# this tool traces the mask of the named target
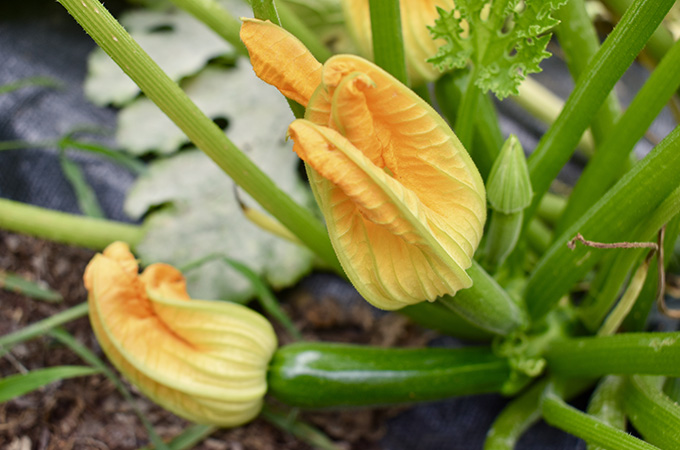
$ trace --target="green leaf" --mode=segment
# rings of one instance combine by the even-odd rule
[[[447,12],[439,8],[440,17],[430,29],[433,38],[447,41],[429,61],[437,66],[442,71],[453,68],[464,68],[471,59],[477,75],[475,83],[479,88],[485,91],[491,90],[501,99],[511,94],[517,94],[517,87],[527,74],[541,71],[539,64],[542,60],[550,55],[545,49],[550,39],[550,35],[545,33],[559,22],[549,14],[555,9],[565,2],[565,0],[527,0],[522,3],[518,0],[492,1],[461,0],[456,2],[455,9]]]
[[[23,395],[58,380],[69,378],[90,375],[100,372],[98,370],[90,367],[78,366],[59,366],[36,370],[24,374],[20,374],[8,376],[0,379],[0,404]]]
[[[172,79],[176,81],[200,71],[210,60],[219,56],[235,54],[232,46],[201,22],[185,12],[177,10],[161,11],[137,10],[121,16],[120,21],[133,37],[151,56]],[[97,105],[113,104],[119,106],[126,104],[141,92],[138,87],[100,48],[91,53],[88,65],[89,73],[85,83],[85,92],[88,98]],[[230,10],[241,15],[248,15],[249,9],[245,2],[231,1],[226,2]]]

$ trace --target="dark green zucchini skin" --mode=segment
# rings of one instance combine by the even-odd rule
[[[319,408],[353,406],[370,406],[433,400],[457,396],[500,391],[511,373],[507,360],[496,356],[487,348],[445,348],[397,349],[327,343],[297,343],[282,347],[276,352],[270,365],[268,377],[269,393],[290,406],[309,408]]]

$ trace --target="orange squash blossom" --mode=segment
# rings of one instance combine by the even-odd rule
[[[442,118],[425,102],[379,67],[359,57],[337,54],[321,65],[295,37],[272,23],[244,18],[240,36],[249,51],[254,70],[259,77],[306,107],[305,119],[294,120],[289,129],[295,151],[307,164],[311,186],[326,220],[330,238],[340,261],[350,280],[367,301],[382,309],[396,309],[425,300],[432,300],[470,286],[472,281],[465,271],[472,263],[472,256],[480,241],[486,216],[486,200],[482,179],[467,152]]]
[[[266,390],[266,374],[269,361],[277,346],[276,337],[268,321],[248,308],[232,303],[190,299],[185,289],[185,281],[180,272],[167,264],[152,264],[140,276],[137,263],[126,244],[116,241],[94,257],[85,271],[84,280],[87,289],[91,323],[100,345],[114,365],[147,396],[165,408],[191,421],[222,426],[236,426],[251,420],[259,413]]]

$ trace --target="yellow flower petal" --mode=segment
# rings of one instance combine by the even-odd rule
[[[388,171],[397,181],[416,194],[420,201],[442,217],[442,226],[467,253],[471,257],[480,242],[486,217],[486,203],[483,182],[471,158],[460,142],[438,113],[419,97],[379,67],[361,58],[349,55],[337,55],[328,60],[323,67],[323,85],[319,87],[311,99],[306,118],[317,124],[327,126],[340,131],[375,164]],[[359,87],[356,83],[357,73],[363,73]]]
[[[450,0],[400,0],[402,30],[408,74],[412,84],[417,85],[438,78],[441,74],[434,66],[426,61],[430,57],[434,56],[439,46],[445,43],[440,40],[433,40],[426,26],[433,26],[435,19],[439,17],[436,8],[440,7],[446,10],[454,9],[454,2]],[[372,43],[369,4],[369,0],[342,0],[342,4],[346,23],[361,53],[365,57],[372,58]]]
[[[321,65],[301,42],[296,37],[270,22],[244,18],[240,33],[241,39],[248,49],[253,68],[259,78],[268,83],[276,86],[283,95],[305,106],[315,89],[320,84]]]
[[[470,257],[444,229],[440,216],[422,203],[416,194],[383,171],[346,139],[331,129],[313,124],[305,120],[296,120],[289,128],[290,135],[295,142],[294,151],[313,168],[313,185],[328,224],[330,237],[340,260],[350,279],[367,301],[383,309],[395,309],[427,299],[433,300],[442,295],[470,286],[471,282],[464,269],[471,265]]]
[[[125,244],[115,243],[93,258],[85,272],[84,280],[89,293],[90,319],[99,342],[113,364],[148,396],[164,407],[194,422],[236,427],[258,415],[266,389],[266,373],[269,361],[277,345],[271,325],[260,315],[240,305],[223,302],[191,300],[186,293],[184,279],[176,269],[164,264],[153,264],[138,276],[136,263]]]

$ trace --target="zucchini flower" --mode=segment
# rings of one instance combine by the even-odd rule
[[[357,56],[337,54],[321,65],[295,37],[269,22],[245,19],[241,29],[241,38],[248,48],[256,75],[306,107],[305,119],[294,120],[289,129],[295,151],[307,164],[311,187],[326,221],[331,241],[342,265],[350,280],[367,301],[380,308],[391,310],[456,292],[471,285],[472,281],[466,272],[481,237],[486,216],[485,192],[482,180],[469,155],[443,119],[425,102],[381,68]]]
[[[184,278],[178,270],[166,264],[152,264],[140,276],[137,263],[126,244],[116,241],[94,257],[85,271],[84,281],[89,293],[88,300],[91,324],[99,342],[112,363],[149,398],[177,415],[198,423],[235,427],[250,420],[259,413],[267,387],[266,376],[269,362],[277,346],[276,338],[270,323],[257,313],[243,306],[231,303],[190,299],[186,291]]]
[[[426,60],[435,55],[440,47],[446,43],[442,40],[433,40],[427,27],[435,25],[435,19],[439,18],[437,6],[449,12],[454,8],[454,2],[450,0],[400,0],[402,30],[407,70],[412,84],[417,86],[425,82],[432,81],[440,77],[442,72]],[[346,24],[352,37],[356,44],[361,55],[372,59],[372,38],[369,8],[369,0],[341,0]]]

